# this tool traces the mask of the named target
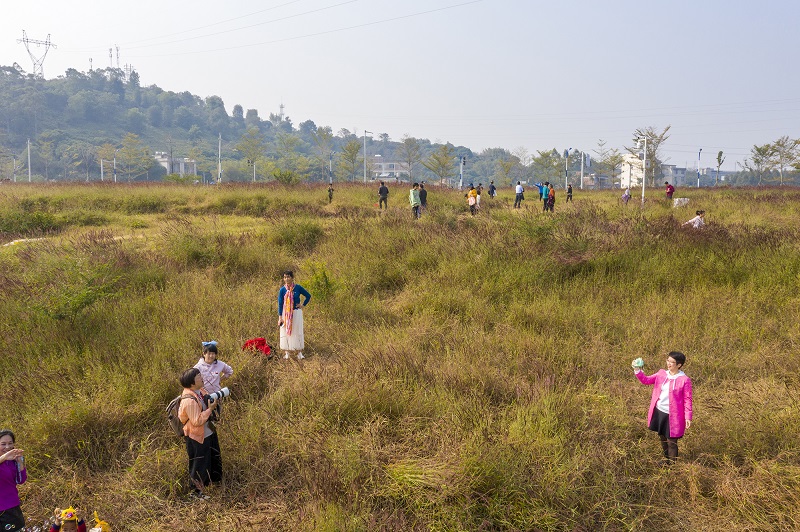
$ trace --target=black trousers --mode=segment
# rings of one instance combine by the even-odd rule
[[[388,198],[384,197],[381,197],[379,200],[379,208],[387,208],[388,210]]]
[[[0,530],[5,531],[22,531],[25,526],[25,520],[22,512],[20,506],[17,506],[0,512]]]
[[[198,490],[212,482],[219,482],[222,478],[222,465],[220,448],[217,434],[213,433],[205,438],[202,444],[185,435],[186,446],[189,462],[189,476],[193,486]]]

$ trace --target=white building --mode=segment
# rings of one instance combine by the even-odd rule
[[[155,159],[161,166],[165,168],[168,174],[179,174],[180,176],[189,175],[197,175],[197,170],[196,161],[186,158],[170,158],[169,154],[165,152],[155,152]]]
[[[633,188],[641,186],[643,172],[642,171],[642,161],[635,155],[626,152],[623,156],[623,161],[620,173],[620,189]]]
[[[384,161],[381,155],[374,155],[370,162],[372,170],[372,179],[377,180],[398,180],[402,177],[408,178],[408,173],[407,166],[405,163],[393,161]]]

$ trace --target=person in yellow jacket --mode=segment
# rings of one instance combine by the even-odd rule
[[[475,214],[477,206],[477,201],[478,193],[474,186],[470,185],[469,191],[467,192],[466,196],[471,215]]]

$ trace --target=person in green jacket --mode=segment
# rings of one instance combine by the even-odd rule
[[[409,195],[409,199],[412,209],[414,219],[418,219],[420,216],[420,208],[421,204],[419,192],[419,183],[414,183]]]

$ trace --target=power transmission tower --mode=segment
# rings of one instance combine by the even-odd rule
[[[16,41],[19,43],[24,43],[27,51],[33,62],[33,76],[43,78],[43,63],[50,47],[57,48],[55,44],[50,42],[50,34],[48,34],[46,40],[42,41],[42,40],[29,39],[24,29],[23,32],[23,38]],[[37,45],[37,47],[44,46],[44,53],[39,57],[36,56],[31,49],[31,44]]]

